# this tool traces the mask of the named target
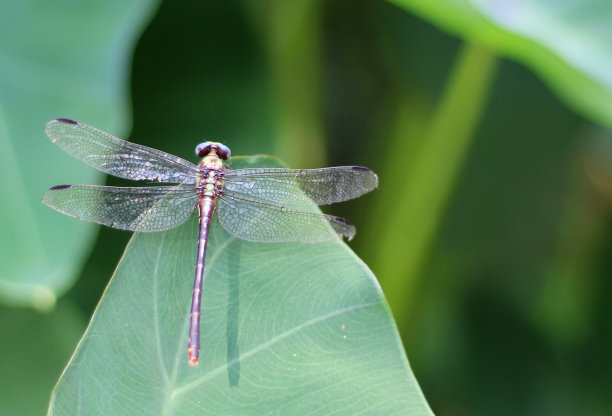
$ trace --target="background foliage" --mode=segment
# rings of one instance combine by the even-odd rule
[[[43,209],[37,202],[44,189],[63,182],[87,183],[96,180],[90,168],[69,160],[48,142],[41,129],[53,117],[69,117],[187,158],[203,136],[225,141],[235,154],[272,153],[295,167],[352,164],[368,165],[380,174],[380,190],[357,201],[333,208],[333,213],[350,218],[359,228],[352,246],[378,277],[397,321],[415,375],[435,414],[612,414],[607,394],[612,387],[609,352],[612,344],[608,247],[611,243],[610,204],[612,150],[609,131],[612,109],[610,69],[612,5],[605,1],[396,0],[392,2],[343,0],[208,2],[151,2],[116,2],[64,2],[51,10],[45,1],[0,1],[0,140],[5,188],[0,204],[3,219],[0,330],[0,399],[1,414],[39,414],[45,411],[49,394],[118,261],[129,234],[87,226]],[[31,400],[24,404],[18,391],[27,391]],[[37,310],[15,309],[15,305],[34,305]],[[127,126],[130,99],[133,130]]]

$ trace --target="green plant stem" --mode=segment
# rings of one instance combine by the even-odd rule
[[[321,110],[320,38],[321,24],[321,0],[309,0],[283,1],[275,0],[270,3],[267,16],[263,19],[267,22],[268,37],[267,42],[269,52],[276,111],[279,122],[278,134],[276,141],[276,153],[292,167],[319,167],[325,164],[324,139]]]
[[[380,242],[373,266],[383,285],[388,300],[400,328],[409,318],[409,309],[426,255],[442,220],[446,204],[452,194],[455,184],[488,95],[496,67],[497,57],[477,45],[466,43],[461,49],[441,99],[415,155],[406,157],[411,163],[392,164],[381,175],[381,187],[385,187],[384,176],[404,178],[399,187],[380,201],[377,218],[385,218],[380,223]],[[400,122],[395,130],[391,149],[406,148],[402,142],[409,140],[405,133],[404,124]]]

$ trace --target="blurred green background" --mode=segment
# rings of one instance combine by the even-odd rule
[[[60,2],[1,0],[0,9],[0,170],[4,178],[0,207],[2,233],[0,262],[0,415],[43,414],[53,386],[74,348],[124,249],[130,233],[94,227],[56,214],[39,202],[46,188],[63,183],[119,183],[66,156],[44,137],[44,123],[55,117],[73,118],[109,132],[193,160],[193,147],[205,138],[226,142],[234,155],[270,153],[299,168],[354,164],[368,166],[380,174],[380,189],[358,200],[326,210],[351,219],[359,231],[351,246],[376,274],[391,306],[413,370],[433,411],[439,415],[612,414],[612,377],[611,274],[612,117],[612,4],[607,1],[466,0],[322,1],[245,0],[236,2],[72,1]]]

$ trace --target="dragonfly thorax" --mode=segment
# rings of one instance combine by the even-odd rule
[[[203,158],[210,155],[215,155],[224,160],[228,160],[231,156],[231,152],[228,146],[221,143],[207,141],[199,144],[196,148],[195,152],[198,157]]]

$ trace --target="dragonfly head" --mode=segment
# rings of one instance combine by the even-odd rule
[[[196,154],[199,158],[203,158],[209,155],[214,154],[223,160],[228,160],[231,156],[231,152],[228,146],[221,143],[213,142],[203,142],[198,145],[195,150]]]

